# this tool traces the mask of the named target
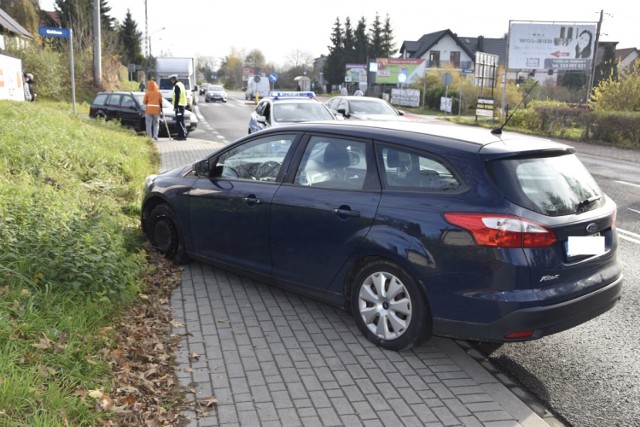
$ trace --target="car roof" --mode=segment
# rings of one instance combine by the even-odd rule
[[[329,99],[341,98],[339,99],[355,100],[367,102],[386,102],[384,103],[388,102],[384,100],[379,98],[364,96],[360,96],[349,95],[345,96],[335,96]]]
[[[313,132],[319,132],[326,131],[352,137],[369,138],[392,143],[396,142],[419,149],[426,144],[440,147],[444,150],[456,149],[469,152],[476,152],[488,160],[507,157],[526,152],[571,153],[575,151],[571,146],[542,138],[507,132],[498,135],[492,134],[490,129],[476,127],[450,124],[437,124],[414,121],[386,121],[371,120],[367,121],[334,121],[312,122],[303,123],[287,126],[286,130]],[[281,132],[286,129],[280,128],[274,128]]]

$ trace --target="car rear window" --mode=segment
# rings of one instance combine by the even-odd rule
[[[603,205],[605,197],[595,180],[581,162],[574,154],[548,157],[532,157],[495,160],[488,165],[496,184],[501,190],[506,198],[516,204],[536,212],[551,216],[559,216],[579,213],[594,209]]]

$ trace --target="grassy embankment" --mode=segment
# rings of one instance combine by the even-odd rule
[[[0,101],[0,270],[0,426],[29,426],[96,425],[109,414],[95,412],[94,391],[110,391],[112,372],[104,356],[113,344],[113,324],[143,287],[142,278],[147,268],[141,246],[143,240],[139,227],[139,205],[144,177],[157,169],[157,156],[147,140],[121,129],[117,124],[91,121],[82,112],[73,117],[71,105]]]

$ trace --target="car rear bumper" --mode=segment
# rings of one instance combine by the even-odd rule
[[[590,293],[574,299],[553,305],[533,307],[514,311],[494,322],[485,324],[453,321],[446,319],[434,319],[433,330],[434,335],[478,341],[499,342],[528,341],[566,330],[588,321],[604,313],[614,307],[620,297],[622,290],[623,278],[621,274],[618,279],[606,286]],[[525,338],[511,339],[504,338],[513,332],[533,330],[533,334]]]

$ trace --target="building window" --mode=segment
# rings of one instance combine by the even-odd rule
[[[429,65],[432,67],[440,67],[440,51],[430,51],[429,60]]]
[[[460,60],[461,56],[459,51],[451,51],[450,54],[450,61],[451,65],[455,68],[460,68]]]

